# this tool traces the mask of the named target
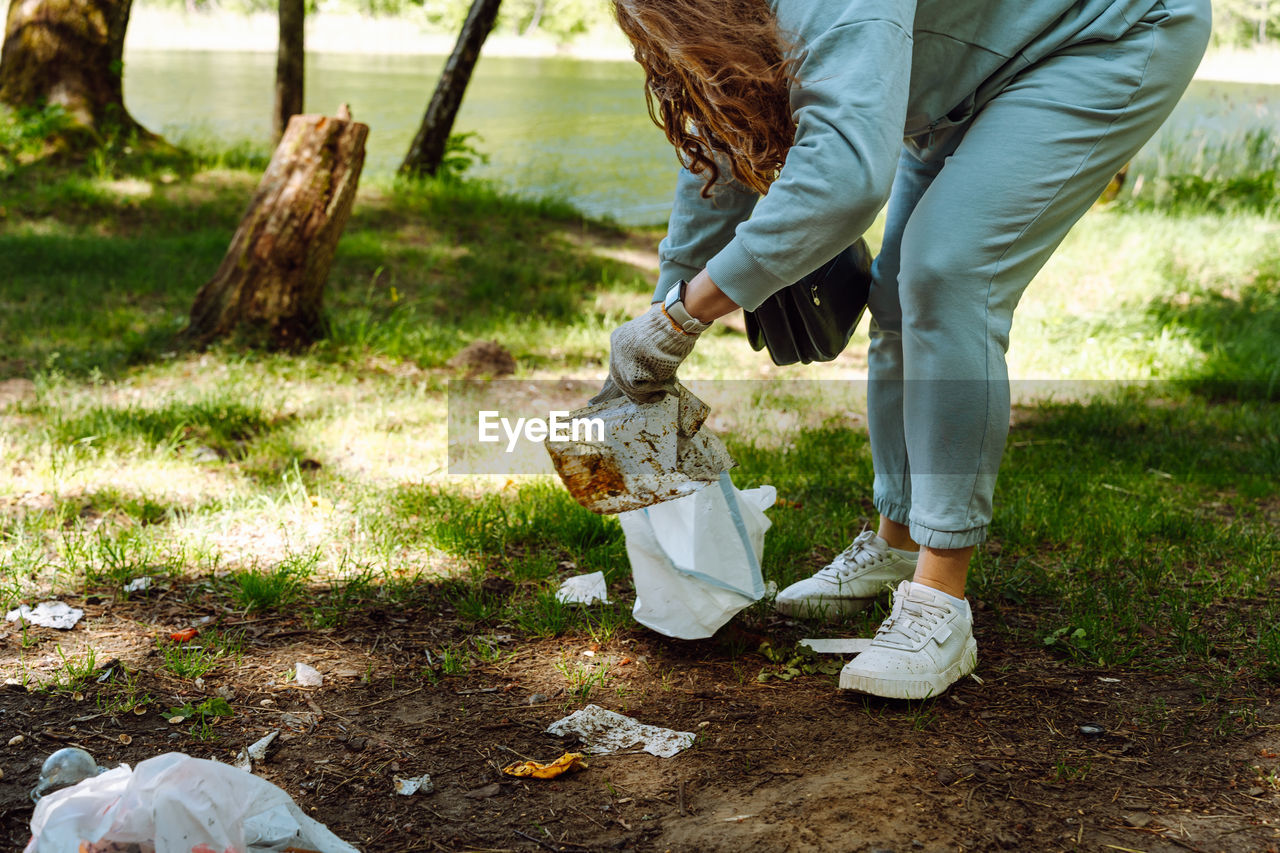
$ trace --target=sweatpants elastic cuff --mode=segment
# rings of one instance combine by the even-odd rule
[[[882,497],[873,496],[873,504],[880,515],[892,521],[905,526],[909,524],[910,507],[894,502]]]
[[[937,549],[957,549],[978,545],[987,539],[988,526],[985,525],[961,531],[941,531],[932,529],[915,522],[910,522],[909,529],[911,537],[919,546]]]

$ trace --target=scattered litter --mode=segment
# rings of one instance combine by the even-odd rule
[[[31,799],[36,802],[50,792],[70,786],[103,773],[106,769],[99,766],[93,756],[84,749],[73,747],[67,747],[56,751],[49,756],[42,765],[41,773],[36,785],[30,793]]]
[[[280,717],[280,722],[287,728],[293,731],[301,731],[309,729],[315,725],[317,715],[313,712],[306,711],[297,713],[289,712],[282,713]]]
[[[429,774],[422,774],[421,776],[410,778],[394,777],[395,790],[398,795],[408,796],[417,793],[428,794],[434,792],[434,786]]]
[[[170,640],[177,642],[187,642],[195,638],[198,633],[198,629],[194,627],[188,628],[173,632],[169,635]]]
[[[557,600],[563,603],[590,605],[598,603],[605,604],[611,603],[608,598],[606,584],[603,572],[599,571],[591,573],[573,576],[566,579],[557,590],[556,595]]]
[[[835,639],[801,639],[800,645],[806,647],[819,654],[859,654],[867,649],[870,645],[872,639],[864,638],[839,638]]]
[[[318,687],[322,685],[323,681],[323,676],[318,670],[304,663],[299,662],[295,666],[295,681],[297,685],[308,687]]]
[[[149,576],[142,576],[132,580],[124,586],[124,592],[129,593],[142,592],[150,589],[153,583],[153,578]]]
[[[776,581],[770,580],[765,582],[764,587],[764,598],[771,600],[775,599],[779,590]]]
[[[237,768],[251,772],[253,763],[263,761],[272,742],[276,739],[280,732],[275,730],[242,750],[232,764]]]
[[[25,738],[23,735],[19,734],[14,736],[10,738],[8,742],[8,746],[13,747],[19,745],[24,742]]]
[[[212,463],[220,461],[222,457],[217,450],[207,446],[197,446],[191,450],[190,455],[193,462],[200,463]]]
[[[722,819],[725,822],[739,822],[757,816],[753,813],[751,814],[741,814]]]
[[[1086,723],[1080,725],[1078,731],[1085,736],[1098,736],[1106,733],[1106,727],[1098,723]]]
[[[157,853],[190,853],[191,849],[235,850],[262,853],[292,848],[321,853],[359,853],[305,813],[280,788],[246,772],[214,761],[194,758],[178,753],[169,753],[142,761],[134,770],[125,764],[40,799],[31,821],[32,838],[24,853],[55,853],[88,848],[87,842],[102,850],[132,844]]]
[[[495,782],[472,790],[465,792],[463,796],[471,799],[480,799],[493,797],[500,793],[501,789],[500,785]]]
[[[73,608],[63,602],[55,601],[46,601],[38,604],[34,609],[25,604],[14,610],[7,612],[6,621],[15,621],[22,620],[31,624],[62,630],[70,630],[84,617],[84,610],[77,608]]]
[[[1132,813],[1124,817],[1123,821],[1126,826],[1137,828],[1141,828],[1147,826],[1152,820],[1152,816],[1145,813]]]
[[[530,777],[542,779],[552,779],[571,771],[586,768],[585,757],[582,753],[566,752],[559,758],[548,764],[532,761],[517,762],[503,768],[503,773],[518,777]]]
[[[1101,676],[1097,678],[1100,682],[1107,683],[1121,683],[1121,679],[1109,677],[1103,677]]]
[[[590,704],[580,710],[552,723],[547,729],[549,733],[559,736],[576,733],[586,745],[585,751],[590,754],[607,754],[638,746],[657,757],[670,758],[692,745],[696,736],[693,732],[682,732],[640,723],[633,718]]]

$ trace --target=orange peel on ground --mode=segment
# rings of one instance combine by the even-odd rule
[[[536,761],[527,761],[514,763],[503,768],[503,773],[518,777],[530,777],[544,779],[553,779],[567,772],[587,767],[584,754],[567,752],[563,756],[548,764],[544,764]]]

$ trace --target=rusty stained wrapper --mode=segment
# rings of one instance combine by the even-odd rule
[[[678,395],[667,394],[654,403],[636,404],[624,396],[571,412],[571,419],[600,419],[604,428],[603,441],[585,435],[578,441],[550,441],[545,443],[557,471],[569,492],[583,506],[599,514],[617,514],[690,494],[736,464],[718,436],[704,426],[710,408],[681,385]]]

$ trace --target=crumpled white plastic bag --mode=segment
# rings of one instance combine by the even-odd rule
[[[359,853],[305,813],[278,787],[235,767],[178,753],[169,753],[140,762],[134,770],[125,764],[40,799],[31,822],[32,837],[24,853],[64,853],[80,849],[82,842],[134,843],[157,853],[192,853],[203,845],[217,853],[280,851],[290,847],[325,853]]]
[[[637,621],[660,633],[680,639],[708,638],[740,611],[765,595],[760,565],[765,533],[772,524],[763,512],[777,500],[773,485],[738,491],[725,471],[718,481],[686,496],[618,515],[625,537],[636,593],[633,614]]]

